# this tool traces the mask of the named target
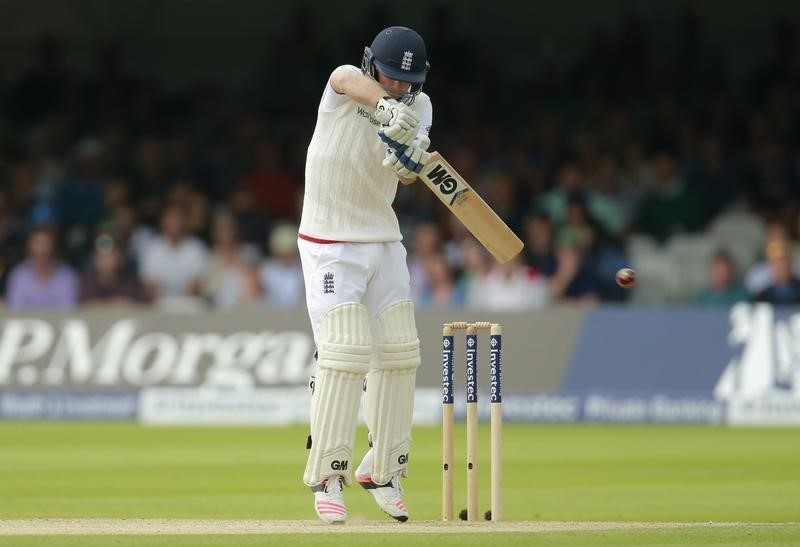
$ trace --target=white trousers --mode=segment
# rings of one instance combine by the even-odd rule
[[[298,238],[298,245],[305,285],[308,312],[315,340],[317,340],[322,319],[331,308],[344,302],[356,302],[366,306],[372,324],[380,312],[390,304],[410,298],[410,280],[406,257],[406,250],[401,242],[367,243],[318,243]]]

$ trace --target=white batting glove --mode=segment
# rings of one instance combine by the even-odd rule
[[[388,145],[389,147],[402,153],[405,149],[417,136],[419,126],[407,127],[400,123],[396,123],[389,126],[383,127],[377,132],[382,141]]]
[[[407,105],[390,98],[382,98],[377,102],[374,117],[384,126],[392,126],[398,123],[401,128],[407,130],[417,128],[419,124],[419,118],[415,112]]]
[[[430,158],[430,154],[422,148],[414,146],[408,146],[403,153],[396,151],[388,150],[387,155],[382,164],[383,166],[396,172],[399,177],[406,179],[414,179]]]
[[[427,151],[429,147],[431,142],[428,136],[424,134],[418,134],[411,144],[411,146],[422,149],[423,151]]]

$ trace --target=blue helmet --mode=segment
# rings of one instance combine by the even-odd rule
[[[363,73],[377,80],[376,70],[392,79],[411,83],[410,90],[400,99],[409,105],[421,90],[430,66],[427,60],[427,53],[425,44],[421,36],[413,30],[403,26],[394,26],[382,30],[375,38],[370,46],[365,47],[362,62],[362,69]]]

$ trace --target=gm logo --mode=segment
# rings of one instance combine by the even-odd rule
[[[346,460],[333,460],[331,463],[331,468],[334,470],[339,470],[344,471],[348,469],[348,461]]]
[[[449,205],[452,206],[460,196],[468,192],[470,188],[463,188],[457,191],[458,181],[446,170],[444,166],[440,164],[436,164],[426,175],[434,185],[438,185],[439,190],[442,194],[447,195],[453,194],[449,201]]]
[[[408,461],[408,454],[401,454],[398,458],[398,464],[400,464],[402,465],[407,463]]]
[[[441,164],[437,164],[427,173],[428,179],[429,177],[434,184],[439,186],[439,190],[444,194],[448,195],[454,192],[458,184],[457,180],[451,175],[447,171]]]

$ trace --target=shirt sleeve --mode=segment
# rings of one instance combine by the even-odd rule
[[[419,132],[424,134],[429,135],[432,126],[433,112],[432,104],[429,97],[426,95],[420,95],[419,100],[415,105],[415,110],[419,116],[420,120],[420,127]]]
[[[350,100],[348,96],[335,91],[332,86],[329,77],[318,109],[323,112],[332,112]],[[343,65],[335,69],[344,68],[360,74],[362,72],[358,68],[352,65]]]

